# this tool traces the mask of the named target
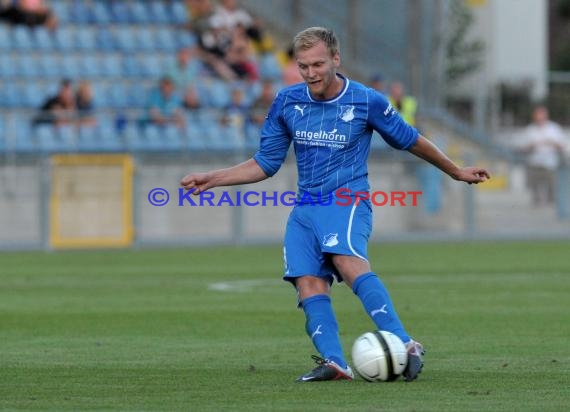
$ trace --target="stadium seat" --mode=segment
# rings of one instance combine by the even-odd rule
[[[22,106],[27,108],[36,109],[40,107],[46,98],[47,95],[45,87],[43,87],[41,83],[37,82],[27,82],[20,86],[19,90],[20,96],[20,101]]]
[[[172,53],[176,51],[177,47],[177,41],[174,32],[171,28],[167,27],[161,27],[156,30],[155,36],[155,46],[160,50],[170,52]]]
[[[8,49],[9,51],[12,47],[13,42],[11,40],[11,31],[8,26],[4,24],[0,24],[0,52],[5,53]]]
[[[183,24],[187,23],[188,19],[188,12],[184,5],[181,1],[172,1],[170,9],[170,13],[172,17],[172,22],[176,24]]]
[[[97,45],[101,51],[106,52],[115,50],[115,41],[112,33],[109,29],[105,28],[100,28],[96,31],[96,35]]]
[[[88,4],[83,0],[73,0],[70,5],[68,9],[69,13],[70,22],[82,25],[89,23],[93,21],[92,11]]]
[[[145,4],[142,2],[135,1],[130,4],[130,21],[136,24],[145,24],[149,23],[151,19],[149,15],[149,12]]]
[[[12,116],[12,129],[15,134],[15,142],[14,149],[18,152],[32,152],[38,150],[37,142],[35,138],[34,133],[30,124],[30,119],[23,116],[17,115]]]
[[[42,75],[37,59],[31,54],[26,53],[22,53],[17,56],[13,61],[14,66],[15,65],[18,77],[26,79],[34,79]]]
[[[155,50],[156,48],[154,36],[154,32],[147,27],[143,27],[139,28],[134,28],[133,33],[135,39],[136,47],[138,50],[147,52]]]
[[[76,45],[77,49],[84,51],[91,51],[96,50],[97,46],[97,42],[96,31],[95,29],[87,26],[84,26],[76,31]]]
[[[272,53],[267,53],[259,57],[259,66],[260,76],[262,79],[266,79],[274,81],[281,79],[282,74],[282,70],[276,56]]]
[[[168,11],[164,2],[155,0],[150,2],[149,7],[150,12],[149,16],[151,21],[155,23],[161,24],[165,24],[170,22],[170,17]]]
[[[27,51],[34,49],[35,42],[33,38],[33,31],[25,26],[14,26],[12,29],[12,35],[13,47],[18,50]]]
[[[102,71],[99,57],[93,54],[88,54],[84,55],[78,55],[78,60],[79,70],[83,78],[96,78],[102,76]]]
[[[206,89],[207,99],[208,105],[217,108],[222,108],[226,106],[230,103],[231,97],[230,91],[227,83],[221,80],[212,80],[206,85]]]
[[[133,28],[129,26],[120,26],[115,30],[114,35],[115,45],[118,50],[125,52],[131,53],[137,51],[137,45],[136,40],[135,33]]]
[[[142,73],[143,69],[140,62],[134,54],[124,57],[123,62],[123,70],[124,76],[132,78],[138,78],[144,74]]]
[[[70,23],[70,16],[69,3],[65,1],[50,1],[50,7],[54,15],[57,16],[59,23]],[[61,24],[62,26],[65,24]]]
[[[17,69],[14,63],[15,58],[5,53],[1,59],[0,57],[0,79],[5,80],[5,79],[15,77],[17,74]],[[5,52],[0,52],[1,54]]]
[[[38,60],[39,69],[41,72],[43,77],[50,79],[61,78],[60,55],[50,54],[42,54]]]
[[[142,87],[139,83],[134,83],[129,86],[127,91],[128,105],[131,108],[138,108],[143,109],[146,105],[147,97],[149,92],[146,87]]]
[[[55,32],[55,42],[57,49],[63,52],[68,53],[74,50],[76,46],[76,30],[70,27],[59,27]]]
[[[161,56],[154,53],[142,55],[138,61],[140,72],[144,76],[156,79],[163,75],[164,71],[162,67],[162,61]]]
[[[92,6],[92,10],[93,22],[99,25],[106,25],[112,23],[112,15],[110,10],[105,3],[99,0],[94,2]]]
[[[12,108],[22,107],[21,95],[18,89],[18,85],[12,82],[8,82],[0,88],[0,101],[5,107]]]
[[[193,47],[197,45],[197,39],[195,35],[189,31],[187,30],[179,30],[175,33],[175,37],[177,41],[176,47],[178,48],[189,47]]]
[[[79,79],[83,76],[80,70],[79,62],[80,56],[79,58],[74,54],[63,54],[60,60],[61,62],[61,76],[67,78],[74,80]]]
[[[37,27],[34,31],[34,41],[37,48],[43,51],[50,51],[55,48],[55,40],[51,33],[44,27]]]
[[[122,1],[111,1],[111,13],[114,23],[129,23],[130,15],[130,11],[126,2]]]
[[[128,108],[128,102],[129,104],[128,95],[128,90],[123,83],[114,83],[109,87],[107,91],[108,95],[108,99],[107,101],[110,108],[117,109],[123,109]]]
[[[53,152],[57,151],[58,147],[58,140],[56,130],[54,126],[47,124],[41,124],[34,127],[33,131],[34,139],[37,143],[39,149],[43,152]],[[24,138],[22,143],[27,143]]]
[[[112,78],[117,77],[121,77],[123,74],[123,64],[122,59],[119,55],[115,54],[103,54],[99,62],[100,66],[100,71],[102,76]]]

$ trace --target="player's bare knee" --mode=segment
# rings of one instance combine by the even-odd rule
[[[324,294],[328,295],[330,288],[329,283],[325,279],[314,276],[307,275],[297,278],[295,284],[301,301],[310,297],[318,295]]]
[[[356,256],[342,255],[335,255],[331,258],[335,267],[341,276],[348,286],[351,286],[355,279],[359,276],[363,274],[371,271],[370,267],[369,262],[363,259]]]

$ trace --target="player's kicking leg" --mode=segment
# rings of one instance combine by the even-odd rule
[[[314,276],[304,276],[296,279],[296,286],[299,294],[300,302],[306,318],[306,331],[318,351],[323,357],[312,356],[318,365],[311,371],[301,376],[297,380],[301,382],[338,380],[352,380],[354,376],[344,357],[338,331],[338,325],[332,307],[331,301],[328,295],[329,283],[327,279]]]

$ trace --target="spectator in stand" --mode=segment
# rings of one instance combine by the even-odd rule
[[[198,55],[197,49],[195,48],[184,47],[178,50],[176,58],[176,64],[168,70],[168,75],[173,81],[177,90],[182,91],[195,82],[201,70],[201,60]]]
[[[249,118],[251,122],[259,126],[263,124],[266,118],[272,103],[275,98],[276,94],[275,89],[273,83],[269,80],[265,80],[262,84],[262,88],[261,92],[259,96],[254,102],[251,108]]]
[[[0,18],[7,21],[12,24],[21,25],[26,25],[30,27],[43,26],[51,30],[57,29],[57,19],[50,9],[47,6],[44,0],[15,0],[12,5],[0,11]]]
[[[248,37],[243,26],[238,25],[233,30],[231,46],[229,48],[225,57],[226,62],[234,72],[238,79],[253,82],[259,80],[259,71],[254,54],[251,41]]]
[[[152,90],[151,93],[148,106],[148,122],[155,125],[164,126],[171,124],[173,124],[180,128],[184,127],[184,119],[181,112],[182,103],[180,98],[175,89],[174,81],[170,77],[166,76],[160,79],[158,87]]]
[[[250,107],[246,104],[243,90],[239,88],[234,88],[231,93],[231,100],[228,106],[224,107],[224,112],[221,118],[222,125],[229,127],[234,127],[242,131],[245,125],[245,121],[248,115]]]
[[[543,105],[539,105],[534,108],[532,115],[532,123],[527,127],[524,139],[520,145],[520,149],[527,155],[527,183],[532,196],[532,202],[534,206],[539,206],[544,204],[549,205],[554,204],[555,198],[556,174],[563,160],[565,152],[570,150],[570,145],[561,127],[556,123],[550,120],[548,109]]]
[[[77,111],[78,121],[79,125],[84,126],[93,126],[97,123],[94,114],[94,109],[95,109],[91,84],[85,80],[79,83],[75,96],[75,102]]]
[[[195,88],[189,86],[185,91],[182,106],[187,112],[191,112],[202,108],[202,104],[199,96]]]
[[[282,73],[282,78],[283,82],[286,86],[295,84],[300,83],[304,81],[300,74],[299,70],[294,54],[293,46],[290,46],[287,50],[286,62],[285,62]]]
[[[398,81],[394,81],[390,87],[389,100],[393,107],[396,109],[406,122],[412,126],[417,126],[416,111],[417,113],[417,100],[413,97],[405,94],[404,87],[402,83]]]
[[[62,79],[58,92],[53,96],[48,97],[46,101],[41,105],[39,113],[33,121],[34,125],[43,124],[51,124],[57,126],[73,123],[76,119],[76,114],[77,116],[75,98],[72,83],[69,79]]]

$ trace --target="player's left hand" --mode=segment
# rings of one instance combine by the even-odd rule
[[[464,167],[459,170],[455,176],[454,175],[455,180],[462,181],[470,184],[474,183],[475,184],[481,183],[491,178],[490,173],[486,169],[478,167]]]

